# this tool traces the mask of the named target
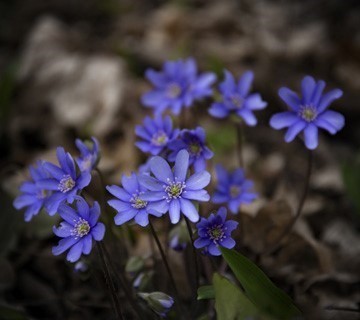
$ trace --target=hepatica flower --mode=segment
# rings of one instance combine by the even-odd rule
[[[37,181],[45,179],[49,177],[48,173],[44,170],[42,162],[38,160],[37,167],[30,166],[30,170],[31,180],[24,182],[20,187],[21,194],[15,199],[13,205],[18,210],[27,207],[25,214],[25,221],[31,221],[32,217],[38,214],[51,192],[43,189],[37,186]]]
[[[93,137],[91,138],[92,142],[89,142],[85,143],[79,139],[76,139],[75,143],[79,150],[81,154],[76,160],[77,163],[81,171],[90,171],[95,168],[100,158],[99,145],[98,140]]]
[[[239,208],[241,204],[245,203],[250,203],[257,198],[257,194],[252,191],[253,186],[253,182],[249,180],[245,179],[244,171],[241,169],[237,169],[232,172],[226,171],[221,165],[217,165],[216,168],[217,181],[217,185],[213,196],[212,197],[212,202],[218,204],[224,203],[227,204],[231,212],[234,214],[238,213]]]
[[[61,204],[58,209],[59,214],[63,220],[58,228],[53,227],[53,232],[59,237],[64,238],[59,241],[57,246],[53,247],[52,251],[54,255],[59,255],[68,250],[67,260],[71,262],[76,262],[80,258],[82,254],[87,255],[91,252],[93,240],[100,241],[103,239],[105,231],[105,227],[103,223],[98,222],[100,214],[100,208],[98,203],[94,202],[94,206],[90,208],[84,199],[78,196],[76,199],[76,210],[66,204]]]
[[[210,183],[210,174],[206,171],[199,172],[187,178],[189,163],[189,153],[185,150],[181,150],[176,157],[174,167],[172,171],[167,161],[158,156],[152,158],[150,162],[151,173],[156,177],[144,174],[139,176],[139,183],[149,190],[143,196],[144,200],[154,203],[154,209],[161,213],[169,212],[171,223],[175,224],[179,222],[181,211],[191,222],[197,222],[199,218],[198,212],[191,200],[202,201],[208,201],[210,197],[204,188]]]
[[[264,109],[267,105],[267,103],[263,101],[259,93],[250,93],[252,82],[254,77],[253,72],[249,71],[245,72],[240,79],[236,82],[233,76],[229,71],[225,71],[225,80],[218,86],[222,96],[222,100],[218,102],[214,102],[209,109],[209,113],[213,116],[219,118],[223,118],[227,117],[231,114],[235,114],[242,118],[247,125],[252,126],[256,125],[257,121],[253,111]]]
[[[199,249],[205,247],[206,251],[211,255],[216,256],[222,255],[218,247],[221,246],[230,249],[234,247],[236,243],[231,237],[231,232],[237,228],[238,222],[231,220],[226,220],[226,215],[227,213],[225,208],[221,207],[216,214],[212,214],[207,218],[201,218],[200,222],[196,224],[198,234],[199,238],[194,241],[194,246]]]
[[[344,116],[337,112],[333,111],[327,109],[332,102],[342,96],[342,91],[339,89],[335,89],[323,94],[325,86],[325,82],[321,80],[317,82],[310,76],[306,76],[302,81],[301,88],[302,96],[300,97],[294,92],[289,89],[284,87],[279,90],[279,94],[282,99],[288,106],[290,110],[286,112],[277,113],[271,117],[270,122],[271,127],[278,130],[284,128],[288,128],[285,137],[285,142],[292,142],[298,134],[303,131],[304,135],[305,145],[308,149],[313,150],[318,146],[318,127],[327,130],[330,134],[334,134],[343,128],[345,121]]]
[[[197,127],[196,129],[192,130],[185,129],[180,132],[179,138],[174,140],[170,144],[169,142],[168,148],[173,151],[169,155],[168,159],[173,162],[175,160],[176,156],[180,150],[184,149],[188,151],[190,158],[189,164],[194,166],[195,172],[200,172],[206,170],[206,160],[207,160],[213,157],[213,152],[205,145],[205,141],[206,137],[204,129],[201,127]]]
[[[149,224],[149,214],[159,217],[163,214],[154,209],[156,206],[143,198],[144,192],[148,190],[139,184],[137,175],[133,173],[129,177],[123,174],[121,181],[123,188],[115,185],[105,187],[117,199],[112,199],[108,201],[108,204],[118,212],[114,219],[116,225],[121,225],[133,219],[134,219],[136,223],[144,227]]]
[[[50,178],[43,179],[36,182],[37,187],[48,191],[52,191],[52,193],[46,201],[45,205],[49,215],[54,215],[56,212],[59,206],[63,201],[67,201],[68,203],[72,203],[77,193],[80,191],[90,183],[91,177],[90,173],[86,171],[81,172],[77,172],[74,160],[70,154],[65,152],[62,147],[57,147],[57,156],[60,166],[60,167],[48,162],[43,162],[43,168],[50,174]]]
[[[146,76],[150,82],[151,81],[155,88],[142,96],[142,103],[147,107],[155,108],[155,114],[162,114],[166,109],[170,109],[175,115],[178,115],[183,107],[189,108],[193,103],[194,101],[211,95],[212,93],[211,85],[215,82],[216,78],[215,74],[211,73],[205,73],[198,75],[196,63],[194,59],[190,58],[185,60],[169,61],[164,64],[162,71],[158,72],[152,69],[148,69],[146,72]]]
[[[160,154],[164,150],[166,150],[167,144],[179,135],[179,129],[172,129],[172,122],[171,117],[167,116],[163,118],[161,116],[157,116],[153,119],[147,116],[144,120],[144,125],[137,125],[135,131],[137,136],[139,136],[144,141],[139,141],[134,144],[142,151],[151,153],[152,155],[156,155]]]

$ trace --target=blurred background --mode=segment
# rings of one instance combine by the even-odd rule
[[[134,127],[150,111],[140,105],[140,96],[151,88],[143,74],[148,67],[160,69],[165,60],[192,57],[196,59],[201,70],[216,72],[221,81],[224,67],[237,76],[250,69],[255,72],[254,90],[259,91],[269,107],[257,114],[259,125],[253,128],[245,128],[245,157],[249,177],[255,180],[260,199],[243,209],[247,218],[244,225],[246,251],[249,257],[271,243],[272,231],[282,227],[296,205],[305,175],[306,152],[300,140],[287,145],[283,140],[283,133],[272,130],[268,124],[271,114],[286,108],[276,93],[282,85],[298,91],[302,77],[308,74],[327,82],[327,89],[342,88],[344,96],[333,104],[333,109],[345,115],[346,127],[334,137],[322,131],[319,146],[315,153],[315,169],[303,218],[297,225],[286,246],[275,255],[261,259],[259,264],[276,283],[291,295],[309,319],[359,319],[359,312],[326,310],[331,307],[359,309],[360,297],[360,107],[360,2],[335,0],[244,0],[240,1],[190,0],[167,1],[113,0],[54,0],[8,1],[2,0],[0,7],[0,319],[111,319],[110,305],[100,276],[90,277],[91,272],[75,272],[73,266],[65,262],[64,256],[51,256],[51,248],[56,242],[50,227],[57,221],[42,213],[29,223],[23,222],[23,214],[12,207],[18,186],[28,176],[27,167],[39,158],[55,161],[55,148],[60,145],[76,155],[74,139],[95,136],[100,140],[102,152],[100,167],[108,183],[118,183],[121,173],[133,170],[146,159],[134,145],[135,140]],[[206,113],[211,101],[205,101],[198,105],[199,123],[206,128],[209,144],[216,154],[212,163],[220,162],[230,169],[236,166],[235,131],[224,121],[212,119]],[[134,228],[135,238],[131,246],[136,254],[146,254],[148,248],[141,239],[141,230]],[[172,252],[176,264],[179,254]]]

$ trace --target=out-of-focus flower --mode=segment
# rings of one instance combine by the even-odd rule
[[[164,64],[162,71],[158,72],[152,69],[148,69],[146,72],[146,76],[149,81],[151,81],[155,88],[142,96],[142,103],[147,107],[154,108],[155,114],[162,114],[166,109],[170,109],[175,115],[178,115],[183,107],[191,107],[194,101],[211,95],[212,93],[211,85],[215,82],[216,78],[215,73],[205,73],[198,75],[196,63],[194,59],[190,58],[185,60],[169,61]]]
[[[235,114],[242,118],[247,125],[252,126],[257,125],[257,120],[252,111],[264,109],[267,105],[267,103],[263,101],[259,93],[250,93],[252,82],[254,77],[253,72],[249,71],[245,72],[236,84],[236,82],[233,75],[229,71],[225,71],[225,79],[219,86],[220,91],[222,96],[222,100],[218,102],[214,102],[209,109],[209,113],[216,118],[225,118],[231,114]]]
[[[142,151],[149,153],[153,155],[157,155],[167,148],[168,143],[178,136],[179,132],[179,129],[172,129],[172,122],[171,117],[167,116],[163,118],[161,116],[157,116],[153,119],[147,116],[144,120],[144,125],[137,125],[135,131],[137,136],[143,139],[143,141],[139,141],[134,144]]]
[[[141,298],[145,300],[151,309],[156,313],[162,317],[165,317],[166,315],[170,310],[174,302],[173,298],[165,293],[159,292],[145,293],[141,292],[137,294],[141,297]]]
[[[233,214],[237,213],[241,204],[246,203],[244,204],[250,203],[257,198],[257,194],[251,191],[254,185],[252,181],[245,179],[244,171],[241,169],[237,169],[232,172],[226,171],[221,165],[217,165],[216,168],[217,181],[217,185],[214,194],[211,199],[213,203],[219,204],[223,203],[227,204],[230,210]]]
[[[45,206],[50,216],[56,213],[59,206],[63,201],[67,201],[68,203],[72,203],[77,193],[87,186],[91,180],[91,174],[88,172],[82,172],[78,173],[76,170],[75,163],[72,157],[69,153],[65,153],[65,150],[61,147],[57,147],[57,156],[60,166],[60,167],[48,162],[43,162],[43,168],[50,174],[51,178],[41,179],[36,182],[37,187],[48,191],[52,191],[52,193],[46,201]]]
[[[279,95],[288,106],[290,110],[286,112],[277,113],[271,117],[270,122],[271,127],[278,130],[284,128],[288,128],[285,137],[285,142],[292,142],[302,130],[304,133],[305,146],[311,150],[315,149],[318,145],[318,128],[326,129],[329,133],[334,134],[343,128],[345,121],[343,114],[333,111],[327,109],[332,102],[342,96],[343,92],[339,89],[335,89],[323,94],[325,86],[325,82],[321,80],[317,82],[310,76],[306,76],[302,81],[301,87],[302,95],[301,99],[294,91],[284,87],[279,90]]]
[[[58,209],[58,213],[64,221],[60,223],[59,228],[53,227],[53,232],[59,237],[64,238],[59,241],[57,246],[53,247],[52,251],[54,255],[59,255],[70,249],[67,255],[67,260],[71,262],[76,262],[81,256],[83,254],[87,255],[91,252],[93,239],[96,241],[100,241],[103,239],[105,231],[105,227],[103,223],[98,222],[100,214],[100,208],[98,203],[94,202],[94,206],[90,208],[84,199],[78,196],[76,198],[76,210],[66,204],[61,204]]]
[[[183,251],[190,242],[191,240],[184,220],[183,220],[171,230],[169,234],[169,245],[173,250],[178,251]]]
[[[180,132],[179,138],[172,141],[168,146],[169,150],[172,150],[168,157],[169,161],[173,162],[175,160],[176,156],[180,150],[185,149],[187,150],[190,156],[189,165],[193,165],[195,172],[205,171],[206,167],[206,161],[213,157],[213,153],[205,144],[206,137],[205,130],[201,127],[197,127],[196,129],[192,130],[185,129]]]
[[[94,137],[91,138],[92,142],[85,141],[85,142],[81,141],[80,139],[76,139],[75,143],[79,150],[81,155],[77,158],[76,157],[76,161],[81,171],[90,171],[96,167],[99,161],[100,157],[100,153],[98,140]]]
[[[137,224],[144,227],[148,225],[149,221],[149,214],[159,217],[164,213],[156,212],[156,206],[143,198],[144,193],[148,189],[139,184],[137,175],[133,172],[130,176],[122,175],[121,181],[123,188],[115,185],[105,187],[111,194],[118,199],[110,199],[107,203],[118,212],[114,219],[116,225],[121,225],[133,219],[134,219]]]
[[[155,178],[149,175],[144,174],[139,176],[139,183],[150,191],[142,194],[141,198],[154,204],[154,209],[162,213],[169,212],[171,223],[176,224],[180,219],[180,211],[191,221],[196,223],[199,219],[199,215],[197,210],[194,205],[190,200],[203,201],[209,201],[209,196],[206,190],[203,189],[209,184],[211,176],[207,171],[198,172],[188,178],[187,177],[189,166],[189,153],[185,150],[181,150],[176,157],[173,172],[166,160],[158,156],[153,157],[150,162],[151,171]]]
[[[40,180],[46,179],[49,177],[48,173],[44,170],[42,161],[37,161],[37,167],[30,166],[29,170],[30,172],[31,180],[24,182],[20,187],[21,194],[15,199],[13,204],[16,209],[19,210],[25,207],[27,207],[24,218],[27,222],[31,220],[33,216],[37,215],[41,209],[44,205],[51,192],[45,189],[38,187],[36,183]]]
[[[202,248],[206,247],[209,254],[215,256],[222,255],[218,247],[221,246],[230,249],[235,246],[235,241],[231,237],[231,232],[237,228],[238,222],[231,220],[226,220],[226,209],[223,207],[221,207],[216,214],[212,214],[207,218],[201,218],[200,222],[196,224],[197,229],[199,238],[195,240],[194,245],[197,248]]]

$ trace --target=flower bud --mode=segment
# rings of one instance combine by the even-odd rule
[[[162,317],[165,317],[168,312],[169,312],[171,308],[174,303],[174,301],[172,297],[164,293],[160,292],[154,292],[150,293],[138,293],[139,296],[146,301],[149,307],[156,313]]]

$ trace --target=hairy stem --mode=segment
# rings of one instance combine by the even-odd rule
[[[106,261],[104,251],[101,242],[99,242],[98,244],[97,242],[97,247],[102,267],[104,274],[105,280],[108,287],[110,293],[115,314],[117,320],[124,320],[121,307],[119,300],[117,296],[116,290],[112,281],[111,282],[110,270],[109,272],[109,267]]]
[[[308,155],[306,172],[306,176],[304,184],[304,187],[297,207],[295,215],[293,218],[276,240],[274,245],[264,252],[263,251],[264,256],[272,253],[277,250],[286,236],[288,236],[297,221],[301,215],[304,204],[307,197],[308,192],[309,188],[311,175],[312,171],[313,161],[313,152],[310,150],[308,150]]]

